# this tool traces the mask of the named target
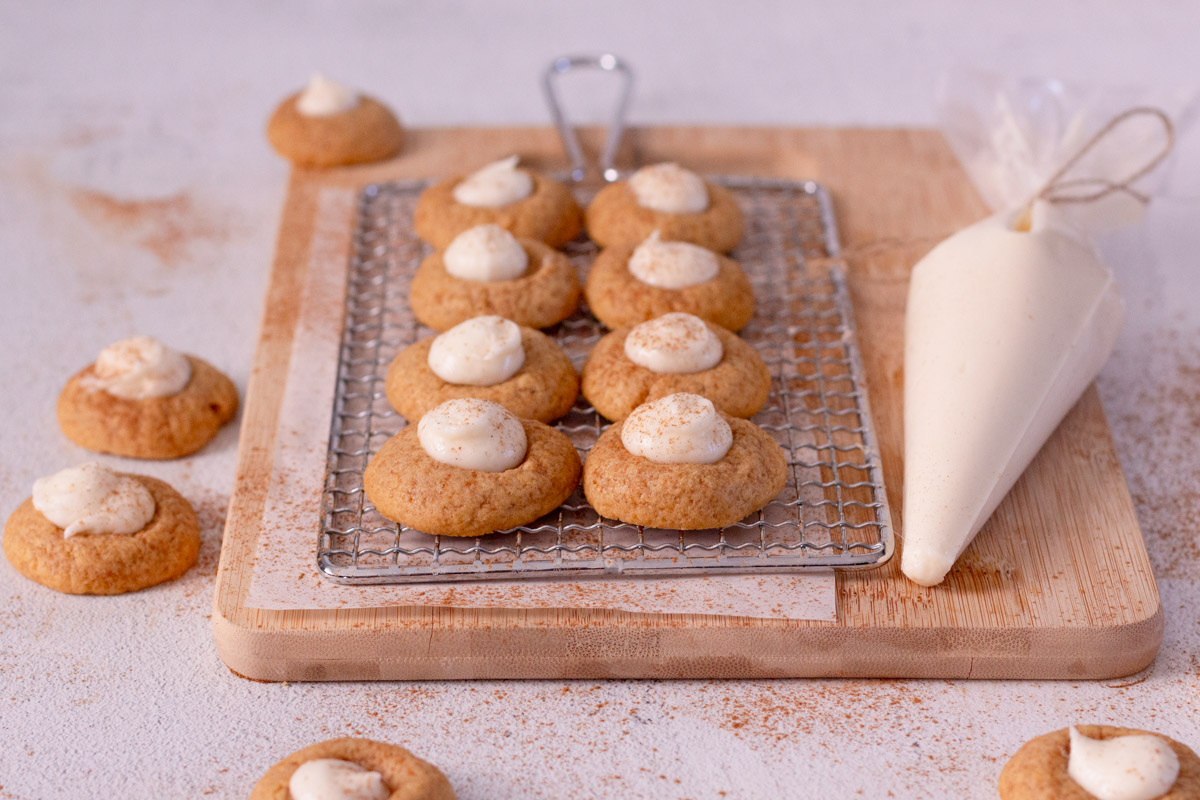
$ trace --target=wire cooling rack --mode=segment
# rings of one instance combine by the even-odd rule
[[[827,194],[817,183],[719,177],[734,194],[746,215],[746,236],[732,255],[746,270],[756,295],[756,315],[740,334],[759,351],[773,374],[769,403],[752,419],[784,448],[788,464],[787,487],[771,505],[732,526],[708,531],[662,531],[599,518],[578,489],[559,509],[527,526],[478,538],[436,537],[389,521],[377,512],[363,490],[362,472],[378,448],[407,423],[388,405],[383,378],[397,352],[435,331],[418,324],[407,302],[411,280],[428,249],[413,232],[411,221],[424,181],[370,185],[361,191],[348,280],[345,321],[322,500],[318,554],[319,570],[335,581],[354,584],[562,577],[758,572],[878,566],[892,556],[894,541],[839,252],[835,221]],[[579,368],[605,330],[584,308],[549,332]],[[607,424],[582,397],[557,427],[568,435],[584,458]],[[597,248],[582,238],[567,246],[566,252],[584,276]]]

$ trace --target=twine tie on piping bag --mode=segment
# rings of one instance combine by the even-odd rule
[[[1155,107],[1141,106],[1131,108],[1115,116],[1091,136],[1046,182],[1024,205],[1014,225],[1014,230],[1025,232],[1030,230],[1033,204],[1040,199],[1050,203],[1092,203],[1118,192],[1127,194],[1142,204],[1149,203],[1149,197],[1132,188],[1132,184],[1158,167],[1170,153],[1175,143],[1174,126],[1165,112]],[[1142,166],[1123,178],[1115,181],[1099,177],[1064,179],[1065,175],[1114,130],[1130,119],[1149,115],[1162,123],[1164,134],[1164,142],[1160,150]],[[1089,191],[1079,191],[1087,187],[1094,187]]]

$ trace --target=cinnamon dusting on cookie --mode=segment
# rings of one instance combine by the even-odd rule
[[[625,338],[624,351],[629,360],[656,373],[665,374],[694,373],[712,369],[722,360],[724,350],[720,339],[701,318],[688,313],[672,312],[635,326]]]

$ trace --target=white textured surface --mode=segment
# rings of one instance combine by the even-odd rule
[[[286,174],[260,136],[267,111],[315,67],[382,96],[414,124],[540,122],[546,119],[533,81],[544,61],[560,52],[613,49],[639,67],[638,122],[929,124],[935,75],[953,65],[1165,86],[1200,75],[1200,9],[1173,3],[741,3],[736,11],[711,3],[416,4],[283,2],[139,3],[4,3],[0,8],[0,355],[5,423],[0,430],[0,508],[14,509],[37,477],[86,458],[56,431],[52,406],[62,381],[105,344],[131,333],[149,333],[222,366],[244,390]],[[1129,325],[1100,384],[1162,589],[1168,623],[1155,667],[1131,681],[1098,683],[853,681],[262,685],[230,676],[214,654],[208,616],[221,524],[231,482],[237,432],[230,426],[203,454],[183,462],[135,465],[178,486],[199,508],[206,538],[199,565],[175,584],[126,597],[75,599],[39,588],[0,564],[0,798],[244,796],[266,766],[293,749],[333,735],[360,734],[404,744],[445,768],[462,798],[886,796],[993,797],[999,767],[1024,739],[1079,720],[1149,727],[1198,746],[1200,559],[1200,461],[1193,448],[1200,422],[1200,281],[1196,267],[1200,137],[1193,130],[1182,143],[1172,198],[1108,249],[1129,305]]]

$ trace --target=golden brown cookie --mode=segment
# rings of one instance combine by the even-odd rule
[[[385,106],[372,98],[361,95],[356,106],[344,112],[321,116],[307,116],[299,112],[295,103],[301,93],[296,93],[283,101],[272,114],[267,127],[267,138],[278,153],[299,167],[324,168],[382,161],[396,155],[401,149],[404,138],[403,128],[394,114]]]
[[[557,248],[570,241],[580,232],[582,213],[569,188],[536,171],[525,169],[532,179],[534,188],[528,197],[503,207],[478,207],[461,204],[454,199],[453,191],[465,176],[458,176],[438,183],[424,191],[419,199],[414,218],[414,227],[418,236],[438,249],[444,249],[459,233],[482,224],[492,223],[504,228],[518,238],[533,239]]]
[[[370,771],[378,772],[392,793],[387,800],[455,800],[455,795],[449,781],[438,768],[398,746],[361,738],[339,738],[318,743],[294,752],[270,768],[251,791],[250,800],[290,800],[289,783],[294,772],[305,762],[320,759],[338,759],[354,763]]]
[[[733,331],[743,328],[754,314],[754,294],[748,279],[738,263],[726,257],[718,256],[719,272],[712,280],[679,289],[658,287],[640,281],[628,268],[628,263],[637,243],[606,248],[600,252],[593,264],[587,278],[584,294],[592,313],[607,326],[614,329],[637,324],[670,312],[688,312]]]
[[[418,440],[416,423],[408,426],[382,446],[364,472],[364,488],[369,499],[383,516],[427,533],[449,536],[473,537],[530,523],[562,504],[578,485],[581,467],[577,452],[566,435],[538,421],[521,419],[527,440],[527,454],[520,465],[500,472],[477,471],[445,464],[430,457]]]
[[[488,386],[453,384],[443,380],[428,366],[428,354],[435,337],[429,337],[410,346],[395,357],[387,372],[385,390],[390,403],[405,418],[414,422],[420,419],[426,412],[448,400],[458,398],[476,398],[497,402],[519,417],[546,422],[550,422],[569,413],[579,392],[579,377],[567,356],[548,336],[532,328],[521,327],[521,338],[526,361],[513,376],[503,382]]]
[[[786,458],[782,449],[767,433],[749,421],[721,414],[731,428],[733,440],[729,450],[721,460],[711,464],[660,464],[628,452],[623,445],[620,432],[624,422],[617,422],[604,432],[588,454],[583,470],[583,487],[587,500],[600,515],[623,522],[650,527],[689,530],[715,528],[733,524],[766,505],[777,497],[786,484]]]
[[[771,376],[762,359],[754,348],[735,334],[711,322],[706,324],[721,342],[723,353],[720,363],[710,369],[691,373],[657,373],[630,360],[625,353],[625,340],[632,328],[624,327],[607,334],[594,347],[582,368],[582,393],[598,412],[609,420],[622,420],[643,403],[678,392],[697,394],[710,400],[718,410],[730,415],[745,418],[753,416],[765,403],[769,394]]]
[[[512,280],[476,281],[455,277],[446,271],[440,251],[430,255],[420,265],[411,283],[410,304],[419,321],[435,330],[444,331],[471,317],[494,314],[531,328],[547,328],[563,320],[578,307],[580,296],[578,274],[564,254],[541,242],[530,239],[518,239],[530,260],[526,274]]]
[[[589,237],[603,247],[636,246],[657,230],[664,241],[687,241],[724,254],[732,250],[742,238],[744,227],[743,214],[732,194],[722,187],[705,180],[710,205],[703,211],[691,213],[663,212],[641,206],[627,182],[623,181],[603,187],[586,210],[586,227]]]
[[[129,534],[79,534],[64,539],[64,531],[51,522],[34,507],[32,498],[26,499],[11,515],[5,525],[3,537],[4,553],[15,569],[28,578],[57,591],[73,594],[113,595],[140,590],[179,577],[195,563],[200,545],[198,520],[190,504],[168,484],[148,476],[130,475],[144,485],[154,498],[156,509],[154,515],[142,530]]]
[[[191,368],[191,379],[181,391],[173,395],[141,399],[121,398],[87,384],[95,371],[93,363],[69,379],[58,399],[57,415],[62,432],[76,444],[93,451],[146,459],[169,459],[181,457],[198,451],[214,437],[221,426],[233,419],[239,406],[236,388],[226,376],[201,359],[187,355]]]
[[[1094,800],[1093,796],[1068,776],[1070,729],[1061,729],[1026,742],[1003,767],[999,780],[999,792],[1001,800]],[[1109,726],[1079,725],[1076,730],[1089,738],[1104,740],[1131,735],[1148,734],[1157,736],[1167,743],[1179,758],[1180,770],[1172,789],[1155,800],[1195,800],[1200,797],[1200,758],[1188,747],[1167,737],[1141,730]]]

